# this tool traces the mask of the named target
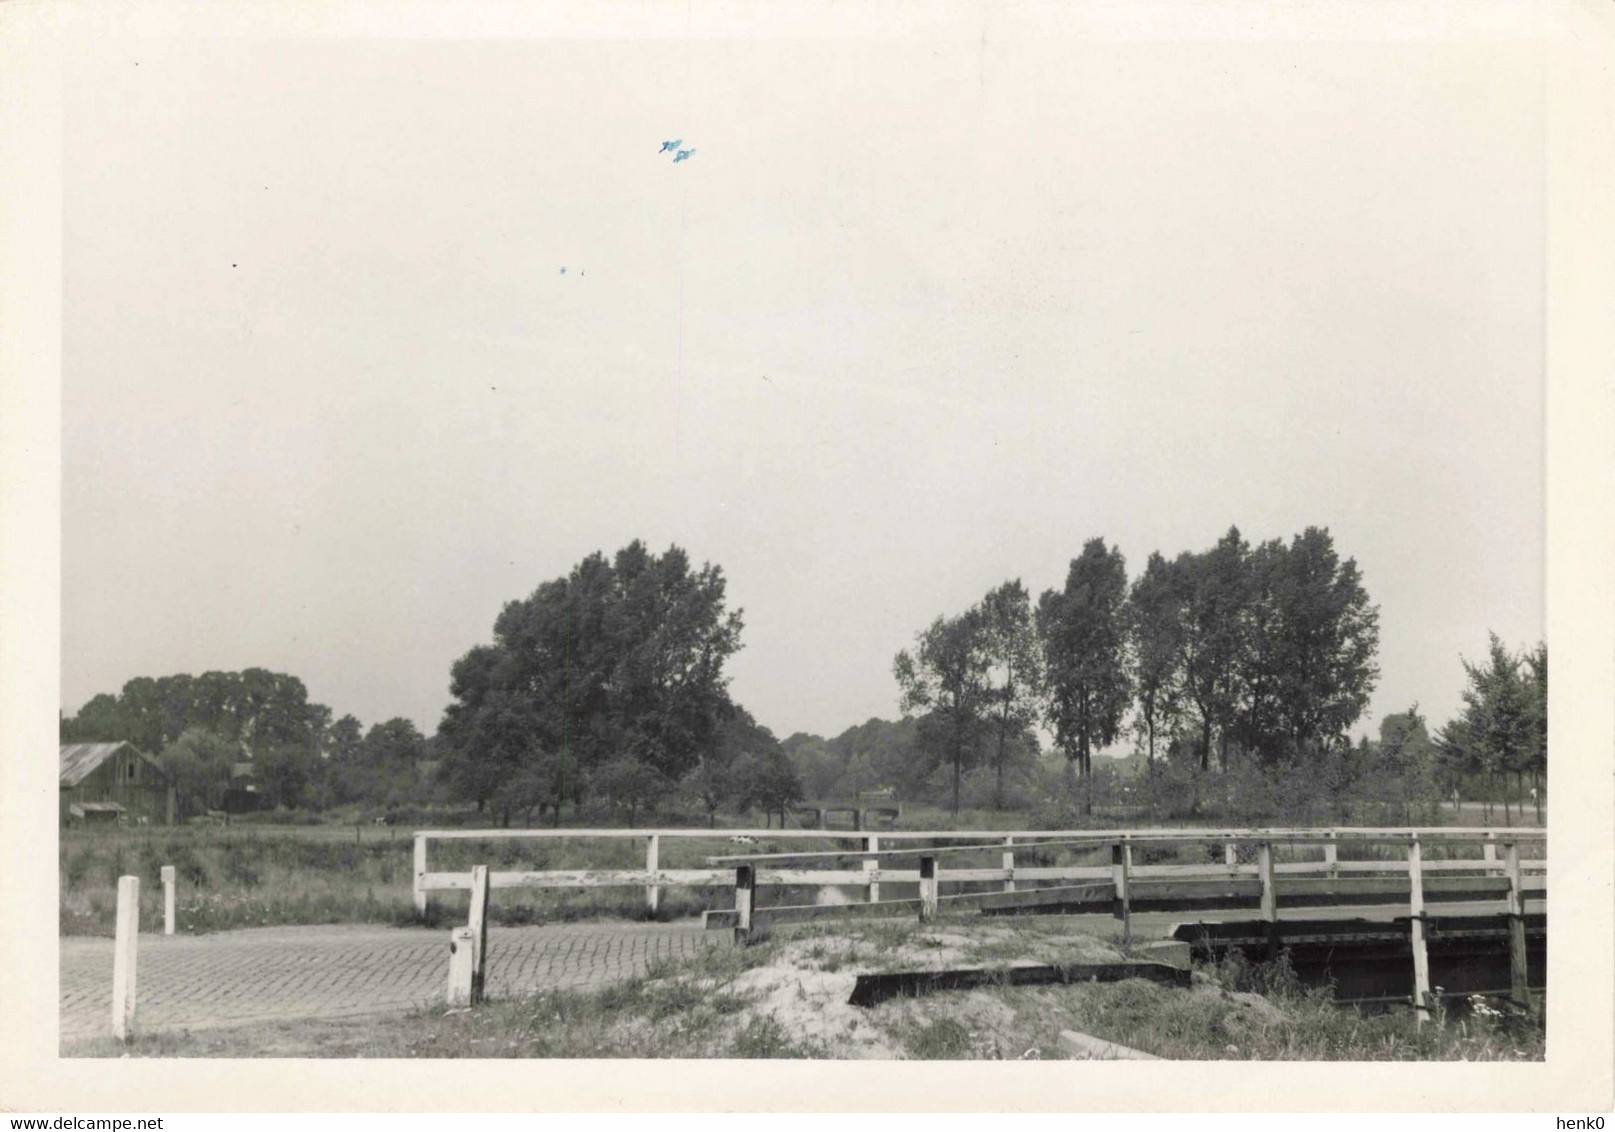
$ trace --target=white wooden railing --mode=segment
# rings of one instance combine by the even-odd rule
[[[952,830],[859,832],[814,830],[592,829],[416,831],[414,835],[413,892],[416,909],[425,912],[431,893],[471,889],[471,871],[433,871],[429,858],[431,843],[458,840],[632,840],[646,843],[643,869],[540,869],[489,871],[489,887],[541,889],[643,887],[649,909],[656,910],[662,887],[729,887],[735,883],[735,870],[722,855],[709,856],[709,867],[665,869],[660,866],[661,842],[681,839],[723,843],[739,838],[804,843],[856,843],[853,849],[811,854],[753,855],[730,850],[732,857],[756,857],[756,886],[833,886],[863,888],[870,903],[879,901],[881,883],[919,884],[919,868],[891,868],[882,862],[899,854],[895,847],[912,842],[970,842],[942,853],[999,851],[1000,867],[939,868],[938,883],[1000,883],[1005,891],[1014,891],[1017,881],[1106,880],[1114,876],[1112,864],[1017,867],[1015,849],[1082,845],[1099,850],[1108,845],[1132,847],[1197,843],[1224,846],[1224,864],[1161,864],[1130,866],[1130,876],[1141,878],[1260,876],[1261,863],[1238,864],[1238,845],[1285,845],[1317,852],[1318,858],[1273,863],[1273,873],[1334,876],[1409,872],[1407,860],[1341,860],[1338,851],[1341,844],[1458,844],[1474,849],[1474,857],[1422,861],[1423,874],[1475,872],[1502,876],[1507,864],[1498,857],[1498,846],[1544,843],[1545,830],[1525,828],[1400,827],[1396,828],[1270,829],[1205,828],[1092,831],[986,831]],[[1545,861],[1527,858],[1520,865],[1527,872],[1544,870]],[[836,863],[855,859],[856,869]]]

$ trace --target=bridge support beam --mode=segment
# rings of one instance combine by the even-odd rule
[[[741,865],[737,867],[735,891],[735,910],[736,918],[734,932],[736,944],[747,944],[751,937],[753,927],[755,884],[756,876],[754,867],[750,865]]]
[[[1129,947],[1131,939],[1130,922],[1131,901],[1130,892],[1131,845],[1124,841],[1113,843],[1111,849],[1114,891],[1114,917],[1122,922],[1123,948]]]
[[[1408,861],[1410,884],[1411,941],[1414,979],[1413,1003],[1419,1025],[1428,1021],[1430,1016],[1430,981],[1429,960],[1426,935],[1427,924],[1423,890],[1422,851],[1418,836],[1413,836],[1408,845]]]
[[[922,923],[932,923],[937,918],[939,886],[937,875],[936,858],[932,856],[924,856],[920,858],[919,878],[919,918]]]
[[[872,903],[878,903],[880,894],[880,886],[878,881],[870,880],[867,884],[867,902]],[[875,836],[866,837],[865,850],[871,853],[879,853],[879,838]],[[862,868],[867,873],[873,873],[878,869],[879,865],[878,859],[871,858],[862,861]]]
[[[1258,871],[1261,885],[1260,896],[1260,911],[1267,938],[1267,954],[1270,959],[1276,957],[1279,947],[1279,938],[1277,918],[1277,891],[1272,842],[1265,841],[1258,843]]]
[[[1534,1009],[1534,1001],[1529,987],[1523,900],[1521,889],[1518,843],[1508,842],[1504,846],[1506,876],[1509,882],[1506,907],[1509,923],[1509,947],[1511,982],[1511,999],[1516,1005],[1528,1010]]]

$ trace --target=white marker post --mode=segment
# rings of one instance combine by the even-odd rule
[[[116,915],[112,1009],[112,1030],[114,1038],[120,1041],[129,1041],[135,1026],[137,954],[140,882],[137,876],[123,876],[119,878]]]
[[[162,866],[160,872],[162,882],[164,890],[164,934],[170,936],[175,932],[176,883],[176,871],[174,866]]]
[[[449,973],[446,999],[449,1007],[468,1007],[472,1004],[475,955],[474,935],[470,927],[456,927],[451,931]]]

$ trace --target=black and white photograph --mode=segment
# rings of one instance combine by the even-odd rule
[[[1608,799],[1610,752],[1560,745],[1566,665],[1550,605],[1554,298],[1562,118],[1553,42],[1580,18],[1578,5],[1508,6],[719,5],[684,0],[632,9],[557,5],[504,35],[440,6],[414,35],[388,28],[382,7],[310,31],[286,4],[220,31],[209,14],[137,4],[66,27],[58,43],[59,342],[49,417],[54,652],[29,709],[57,718],[29,732],[27,814],[43,904],[30,978],[56,981],[50,1060],[85,1077],[167,1063],[305,1059],[437,1074],[446,1060],[516,1061],[561,1080],[569,1062],[690,1063],[711,1082],[741,1062],[883,1063],[882,1082],[1025,1073],[1050,1084],[1113,1071],[1074,1062],[1306,1063],[1315,1080],[1398,1062],[1432,1074],[1413,1107],[1461,1108],[1469,1080],[1512,1081],[1610,1039],[1553,1022],[1608,986],[1609,935],[1572,955],[1611,833],[1561,834]],[[759,1106],[823,1108],[825,1097],[779,1094]]]

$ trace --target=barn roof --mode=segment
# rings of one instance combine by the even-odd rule
[[[64,744],[60,746],[60,786],[69,787],[77,785],[109,758],[113,756],[122,748],[127,748],[134,755],[166,775],[160,763],[126,742],[90,743]]]

